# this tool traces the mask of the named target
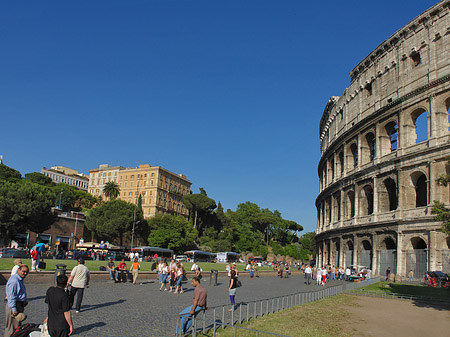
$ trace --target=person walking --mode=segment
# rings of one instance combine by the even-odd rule
[[[318,266],[316,273],[316,285],[321,285],[322,277],[322,269],[319,267]]]
[[[130,269],[131,274],[132,272],[133,281],[133,285],[137,284],[136,283],[137,278],[139,273],[140,267],[140,265],[138,261],[138,258],[134,258],[134,263],[133,261],[132,265]]]
[[[27,297],[26,288],[23,282],[29,272],[29,267],[26,265],[20,265],[16,273],[10,277],[5,287],[7,300],[5,308],[5,326],[4,337],[10,337],[20,324],[20,323],[24,318],[24,310],[27,304]]]
[[[237,278],[236,274],[234,270],[232,270],[231,273],[229,284],[229,289],[228,287],[229,292],[230,300],[232,307],[232,308],[227,311],[234,311],[235,309],[235,297],[237,285]]]
[[[193,303],[188,307],[179,313],[179,318],[177,323],[176,332],[178,334],[185,334],[192,324],[192,316],[202,310],[207,310],[207,290],[200,283],[200,279],[195,276],[192,280],[192,285],[195,289],[194,290]]]
[[[310,267],[308,264],[304,271],[306,280],[305,283],[308,285],[310,285],[311,281],[311,272],[312,272]]]
[[[184,276],[184,270],[182,265],[180,264],[182,263],[177,263],[176,268],[176,287],[174,292],[176,295],[179,291],[180,294],[184,292],[183,290],[182,283]],[[202,277],[195,276],[200,279]],[[196,274],[198,271],[199,270],[196,270]]]
[[[386,275],[385,282],[388,281],[389,277],[389,275],[391,272],[390,267],[388,267],[386,271]]]
[[[74,330],[70,308],[71,310],[71,305],[69,296],[64,289],[68,282],[68,279],[66,275],[59,275],[56,279],[56,287],[50,287],[47,291],[45,301],[48,305],[48,331],[51,337],[66,337],[71,335]]]
[[[167,262],[164,262],[161,270],[161,274],[160,279],[161,285],[159,290],[162,291],[164,287],[164,291],[168,291],[167,284],[167,279],[169,275],[169,270]]]
[[[174,259],[172,259],[170,264],[169,265],[170,281],[169,288],[169,292],[172,292],[174,287],[176,287],[177,268],[177,264],[176,264]]]
[[[70,305],[72,308],[75,296],[76,294],[77,296],[76,304],[75,309],[78,314],[81,310],[81,305],[84,294],[85,288],[89,288],[90,275],[90,271],[84,264],[84,258],[78,258],[78,265],[75,267],[73,269],[68,280],[66,287],[70,289],[69,295],[70,297]]]
[[[322,267],[322,286],[324,286],[326,282],[327,278],[327,274],[328,272],[326,267],[324,267],[326,266]]]
[[[289,278],[290,273],[290,269],[289,264],[286,264],[285,269],[285,276],[283,277],[288,278]]]

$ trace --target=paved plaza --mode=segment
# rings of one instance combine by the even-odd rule
[[[90,288],[86,289],[83,301],[82,311],[78,314],[72,311],[75,329],[74,336],[171,336],[175,332],[176,320],[180,311],[192,303],[193,288],[189,281],[185,283],[185,291],[182,295],[159,291],[159,283],[155,280],[141,280],[142,284],[138,284],[134,286],[130,283],[115,284],[111,281],[100,282],[96,281],[92,282]],[[257,278],[241,277],[242,287],[237,289],[236,302],[243,302],[276,297],[306,291],[323,289],[323,287],[312,285],[308,286],[304,284],[303,274],[293,274],[289,279],[281,279],[270,273]],[[27,322],[41,323],[47,315],[47,306],[44,301],[48,284],[32,284],[26,281],[29,303],[26,309],[28,317]],[[228,279],[224,277],[218,277],[218,286],[209,286],[209,273],[202,278],[202,283],[208,290],[208,307],[229,304],[228,287]],[[329,281],[326,286],[339,284],[343,281]],[[4,321],[4,304],[0,310],[0,315]],[[5,293],[5,286],[0,286],[1,292]]]

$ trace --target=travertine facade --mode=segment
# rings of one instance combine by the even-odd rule
[[[319,265],[367,265],[377,274],[384,274],[388,266],[395,272],[404,276],[412,269],[417,277],[421,277],[426,270],[442,270],[450,272],[450,239],[440,231],[441,224],[434,221],[430,211],[434,199],[449,204],[449,188],[437,184],[436,179],[449,170],[445,157],[450,155],[449,113],[450,101],[450,1],[441,1],[406,25],[381,44],[350,72],[351,83],[341,96],[331,97],[322,116],[320,124],[321,158],[318,168],[320,183],[320,192],[316,201],[318,215],[317,228],[317,261]]]
[[[87,176],[75,170],[61,166],[55,166],[48,170],[45,166],[41,170],[41,174],[42,174],[52,179],[53,182],[58,183],[65,183],[65,184],[77,187],[79,189],[86,191],[88,190],[89,180]]]

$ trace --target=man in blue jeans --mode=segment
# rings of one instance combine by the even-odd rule
[[[192,279],[192,284],[195,289],[194,290],[193,304],[185,309],[179,314],[180,316],[177,323],[176,332],[177,335],[181,334],[185,334],[192,324],[192,320],[191,317],[202,310],[207,310],[207,293],[206,289],[200,284],[200,280],[197,276]]]

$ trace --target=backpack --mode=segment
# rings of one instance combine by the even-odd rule
[[[18,327],[17,328],[11,336],[12,337],[28,337],[31,332],[36,331],[41,331],[40,326],[39,324],[31,323],[27,323],[22,325],[21,325]]]

